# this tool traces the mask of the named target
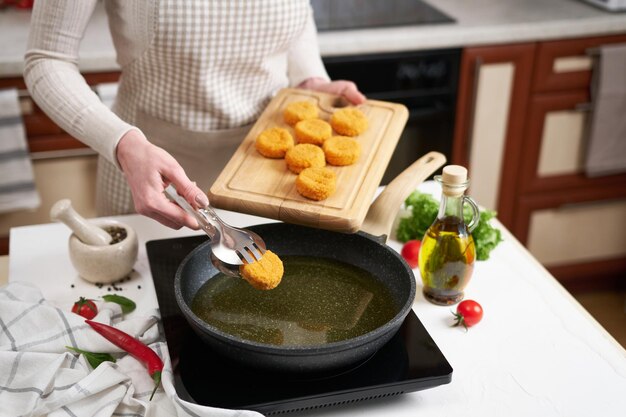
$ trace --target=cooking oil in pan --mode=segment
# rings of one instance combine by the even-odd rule
[[[400,308],[387,288],[370,273],[358,267],[330,259],[301,256],[283,256],[282,258],[285,270],[282,281],[277,288],[267,291],[256,290],[243,280],[220,274],[210,279],[199,289],[191,304],[192,311],[203,320],[223,332],[245,339],[261,343],[285,346],[304,346],[319,345],[353,338],[378,328],[393,318]]]

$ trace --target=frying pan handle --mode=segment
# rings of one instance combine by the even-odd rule
[[[444,165],[446,161],[446,157],[442,154],[438,152],[429,152],[411,165],[386,186],[382,193],[381,193],[371,206],[361,227],[362,230],[374,236],[384,236],[384,241],[390,235],[392,227],[398,211],[404,201],[418,186],[438,169]]]

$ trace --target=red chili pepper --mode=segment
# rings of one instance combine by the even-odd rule
[[[161,380],[161,372],[164,366],[162,361],[158,355],[150,348],[132,336],[114,327],[101,323],[89,320],[85,320],[94,330],[116,346],[124,350],[132,356],[146,365],[149,373],[155,383],[155,387],[150,397],[150,401],[159,385]]]

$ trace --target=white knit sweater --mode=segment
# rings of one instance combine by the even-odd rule
[[[272,96],[280,88],[296,85],[310,77],[328,78],[320,58],[310,4],[304,0],[104,0],[121,75],[118,97],[111,112],[86,84],[77,67],[79,45],[98,0],[37,0],[33,9],[24,76],[29,92],[37,103],[61,128],[93,148],[113,166],[117,166],[115,148],[120,138],[133,127],[146,131],[150,126],[141,126],[138,115],[179,127],[181,131],[173,135],[190,136],[199,132],[214,132],[250,124],[257,118]],[[169,151],[175,153],[180,144],[176,143]]]

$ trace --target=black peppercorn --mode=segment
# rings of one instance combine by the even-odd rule
[[[120,242],[126,238],[127,236],[127,232],[125,228],[116,226],[108,226],[110,227],[106,227],[102,228],[112,237],[110,244],[115,244]]]

